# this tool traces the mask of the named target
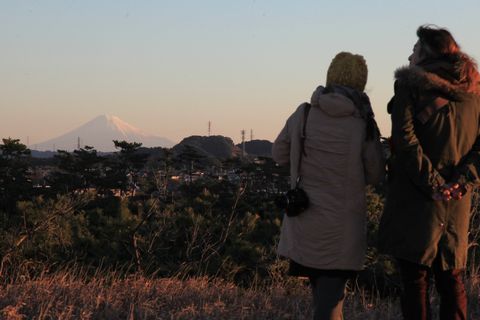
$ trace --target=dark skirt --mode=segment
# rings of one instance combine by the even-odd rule
[[[291,259],[290,260],[288,275],[292,276],[313,278],[317,278],[321,276],[335,277],[344,278],[354,278],[358,272],[351,270],[332,270],[318,269],[310,267],[304,266],[298,263]]]

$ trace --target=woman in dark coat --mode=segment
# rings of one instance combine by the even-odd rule
[[[380,224],[380,250],[392,255],[398,260],[403,282],[402,311],[405,319],[430,319],[428,291],[429,279],[433,273],[441,301],[440,313],[442,320],[466,319],[466,296],[463,281],[463,274],[466,264],[472,188],[478,184],[480,169],[480,96],[478,83],[479,77],[476,65],[471,58],[462,52],[448,30],[429,26],[421,26],[417,31],[418,40],[410,57],[410,66],[396,70],[395,94],[388,106],[392,121],[392,134],[391,138],[392,154],[389,166],[389,189],[385,211]]]

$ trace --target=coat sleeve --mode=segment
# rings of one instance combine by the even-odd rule
[[[289,134],[289,121],[287,121],[285,125],[275,140],[272,147],[272,156],[275,162],[276,162],[280,165],[288,165],[290,161],[290,144],[291,142]]]
[[[365,141],[362,150],[362,158],[364,167],[365,177],[366,184],[370,184],[375,185],[383,181],[385,177],[385,161],[382,144],[381,145],[379,133],[371,140]]]
[[[428,156],[424,154],[423,149],[416,135],[414,125],[414,107],[409,88],[405,86],[395,85],[395,95],[390,103],[392,122],[392,139],[396,160],[404,169],[410,180],[414,184],[427,194],[431,196],[439,186],[445,184],[445,180],[433,166],[431,161]]]
[[[469,152],[466,156],[461,162],[456,169],[456,177],[455,182],[466,185],[468,187],[474,187],[480,185],[480,135],[478,135],[474,144]]]

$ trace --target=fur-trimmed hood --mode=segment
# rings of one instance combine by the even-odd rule
[[[438,62],[428,63],[422,65],[401,67],[395,71],[395,78],[400,85],[404,85],[424,91],[433,91],[454,99],[463,93],[472,93],[480,95],[479,76],[476,70],[468,80],[465,72],[465,68],[463,64],[452,64],[445,62]],[[472,63],[471,60],[465,63]]]

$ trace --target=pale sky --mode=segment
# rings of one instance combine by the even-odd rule
[[[416,39],[415,31],[419,25],[429,23],[448,28],[465,51],[478,60],[480,56],[479,18],[480,4],[479,0],[463,1],[428,0],[424,1],[338,0],[334,1],[310,0],[285,1],[281,0],[150,0],[56,0],[0,0],[0,94],[0,137],[29,138],[30,145],[58,136],[102,114],[114,115],[143,130],[178,142],[188,135],[207,135],[208,121],[212,121],[212,134],[226,135],[239,143],[241,130],[253,130],[254,138],[273,140],[288,117],[301,102],[307,101],[317,85],[324,84],[328,65],[337,52],[348,51],[364,55],[370,68],[367,88],[383,135],[389,135],[390,125],[385,106],[393,92],[393,71],[406,63]]]

